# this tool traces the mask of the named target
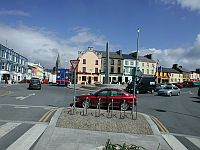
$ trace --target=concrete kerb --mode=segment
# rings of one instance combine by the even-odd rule
[[[50,141],[55,129],[56,124],[58,119],[62,112],[62,110],[65,108],[59,108],[52,117],[50,121],[49,125],[40,139],[34,148],[34,150],[45,150],[49,142]]]

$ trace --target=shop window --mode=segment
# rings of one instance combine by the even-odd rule
[[[98,82],[96,81],[98,81],[98,77],[94,77],[94,81]]]
[[[82,76],[82,81],[86,81],[86,76]]]

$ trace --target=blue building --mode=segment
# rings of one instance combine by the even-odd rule
[[[6,47],[1,44],[0,45],[0,82],[4,82],[7,78],[8,81],[15,80],[13,81],[18,82],[26,78],[27,66],[28,59],[25,57],[19,54],[11,49],[10,49]]]

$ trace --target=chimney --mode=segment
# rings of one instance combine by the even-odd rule
[[[137,57],[137,52],[132,52],[134,53],[130,53],[131,56],[135,58]]]
[[[173,64],[172,68],[175,69],[177,69],[178,65],[179,64]]]
[[[121,56],[122,56],[122,50],[118,50],[116,53]]]
[[[181,68],[182,68],[182,66],[178,66]]]
[[[93,47],[88,47],[88,51],[93,51]]]
[[[196,72],[199,73],[200,73],[200,69],[196,69]]]
[[[152,54],[148,54],[143,57],[145,57],[152,60]]]

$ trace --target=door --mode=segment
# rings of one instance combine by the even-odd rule
[[[103,107],[107,106],[108,102],[107,103],[107,99],[110,94],[110,90],[106,89],[102,90],[98,91],[100,92],[95,93],[95,99],[91,101],[94,101],[92,102],[92,106],[96,106],[95,107],[98,105],[99,101],[100,98],[100,106]]]

